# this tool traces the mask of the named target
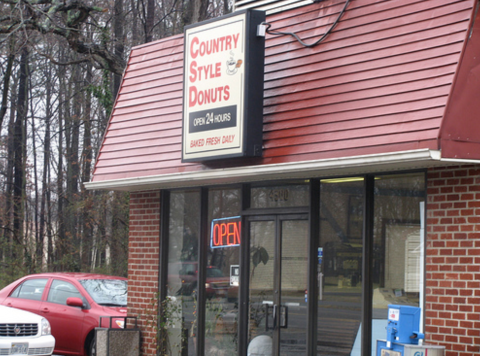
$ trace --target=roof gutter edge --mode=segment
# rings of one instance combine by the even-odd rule
[[[393,170],[400,170],[426,168],[435,166],[457,164],[480,164],[480,160],[442,159],[440,150],[421,149],[416,150],[348,157],[286,163],[258,166],[251,166],[206,170],[191,172],[118,179],[84,183],[86,190],[112,190],[135,191],[158,189],[165,189],[200,186],[216,184],[222,184],[241,183],[266,180],[323,177],[370,173]]]

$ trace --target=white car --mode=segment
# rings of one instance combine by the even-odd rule
[[[38,315],[25,311],[0,305],[0,355],[18,355],[16,356],[28,355],[47,356],[52,355],[55,344],[55,340],[51,333],[51,329],[48,320]]]

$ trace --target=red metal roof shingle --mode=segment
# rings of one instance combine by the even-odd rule
[[[266,44],[264,105],[264,147],[262,159],[247,159],[224,162],[227,166],[270,164],[413,150],[423,148],[435,150],[456,146],[445,150],[446,155],[454,156],[463,142],[462,137],[467,134],[473,143],[480,134],[471,132],[477,114],[460,115],[478,94],[478,88],[471,94],[471,68],[476,68],[476,58],[472,53],[480,52],[476,31],[468,42],[476,2],[472,0],[399,1],[353,0],[338,24],[325,41],[313,48],[304,48],[290,36],[267,36]],[[181,162],[183,61],[183,36],[179,35],[137,47],[132,50],[124,78],[95,168],[93,182],[210,169],[202,164]],[[307,43],[313,42],[329,28],[343,7],[344,0],[328,0],[268,16],[273,30],[295,32]],[[462,107],[452,102],[452,90],[462,90]],[[455,128],[464,120],[468,131]],[[458,133],[456,141],[451,143],[451,131]],[[222,162],[208,163],[221,169]],[[453,85],[458,77],[462,86]],[[462,158],[480,158],[479,154]],[[462,59],[466,69],[462,71]]]

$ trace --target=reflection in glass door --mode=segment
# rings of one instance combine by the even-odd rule
[[[306,355],[307,339],[307,305],[306,294],[308,278],[308,224],[307,215],[280,215],[260,217],[250,217],[248,221],[248,229],[250,236],[250,315],[248,339],[249,343],[248,354],[264,354],[270,347],[272,355],[296,356]]]
[[[362,240],[364,187],[363,177],[346,179],[327,179],[321,181],[320,208],[320,239],[318,268],[319,290],[317,330],[317,355],[326,356],[361,356],[361,331],[362,295],[362,249],[363,245]]]

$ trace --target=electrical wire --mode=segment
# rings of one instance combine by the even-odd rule
[[[303,46],[309,48],[311,48],[317,45],[321,42],[330,34],[333,29],[338,23],[340,19],[343,15],[350,1],[351,0],[346,0],[345,4],[342,10],[338,16],[336,20],[324,35],[314,43],[310,44],[305,43],[302,39],[300,39],[296,33],[292,32],[282,32],[278,31],[270,30],[271,24],[267,22],[264,22],[261,24],[266,26],[266,33],[276,36],[287,35],[289,35],[293,37]]]

